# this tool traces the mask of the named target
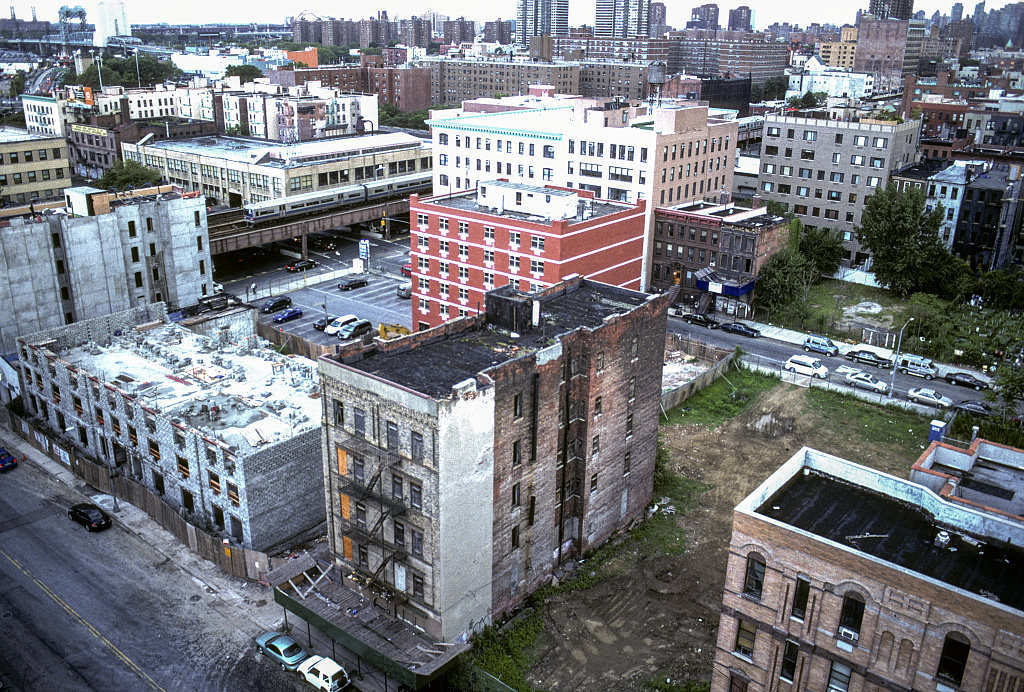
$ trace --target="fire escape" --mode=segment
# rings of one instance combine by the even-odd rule
[[[361,482],[352,475],[338,476],[339,490],[350,498],[348,517],[340,516],[341,534],[360,546],[373,546],[380,555],[380,562],[374,569],[372,556],[365,565],[356,555],[352,561],[354,571],[374,593],[396,606],[405,600],[404,592],[395,585],[387,582],[382,576],[389,563],[401,564],[408,556],[404,535],[399,545],[385,536],[385,522],[405,514],[407,507],[402,497],[395,497],[386,485],[390,478],[390,470],[400,468],[404,458],[394,451],[380,446],[363,437],[346,434],[340,443],[348,455],[350,465],[362,461],[365,481]]]
[[[588,438],[587,413],[587,403],[589,396],[589,385],[587,374],[589,365],[585,357],[570,352],[566,354],[563,366],[563,390],[559,414],[562,433],[558,452],[559,512],[557,563],[561,564],[565,560],[579,556],[584,509],[581,494],[586,471],[586,442]],[[569,521],[575,522],[575,526],[567,535],[566,526]],[[567,551],[562,550],[569,539],[573,542]]]

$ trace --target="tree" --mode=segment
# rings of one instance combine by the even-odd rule
[[[1016,411],[1019,405],[1024,399],[1024,364],[1004,362],[997,367],[994,379],[994,388],[986,393],[986,399],[995,403],[1002,416],[1006,418],[1011,418],[1017,415]]]
[[[104,86],[123,85],[133,87],[140,85],[146,87],[182,78],[184,73],[168,61],[162,61],[151,55],[140,52],[136,60],[135,56],[124,58],[105,58],[102,62],[102,80]],[[65,76],[65,83],[88,86],[95,89],[99,87],[98,66],[95,62],[80,74]]]
[[[769,200],[766,204],[766,210],[768,214],[776,216],[785,217],[789,215],[789,214],[784,204],[774,200]]]
[[[997,309],[1010,309],[1024,305],[1024,272],[1018,267],[995,270],[983,274],[980,278],[977,289],[978,293],[984,298],[985,306]]]
[[[776,253],[763,266],[759,275],[756,290],[756,298],[758,303],[768,308],[770,312],[778,313],[784,308],[794,315],[802,319],[806,312],[806,295],[816,276],[814,266],[802,255],[787,248]]]
[[[145,187],[159,184],[161,180],[161,174],[134,161],[128,160],[114,164],[96,183],[96,186],[103,189],[112,189],[124,190],[130,187]]]
[[[801,254],[810,261],[818,276],[833,276],[838,270],[842,261],[844,249],[837,232],[822,228],[812,228],[810,229],[803,229],[799,236],[798,247]]]
[[[944,285],[947,281],[939,269],[952,269],[959,275],[961,269],[939,241],[939,232],[945,209],[940,205],[930,212],[926,210],[924,193],[921,189],[911,188],[900,192],[893,181],[886,188],[878,190],[866,200],[860,226],[856,228],[858,242],[873,254],[873,269],[878,282],[900,296]]]
[[[265,75],[259,68],[254,65],[231,65],[226,69],[225,76],[228,77],[236,76],[240,78],[241,83],[251,82]]]

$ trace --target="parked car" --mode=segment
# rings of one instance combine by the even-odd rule
[[[15,468],[18,464],[17,458],[5,449],[0,446],[0,472],[9,470]]]
[[[681,315],[681,318],[689,324],[695,324],[706,327],[709,329],[713,329],[718,327],[718,322],[712,318],[706,315],[697,313],[689,313]]]
[[[338,334],[342,327],[351,322],[357,321],[358,317],[350,314],[336,318],[328,324],[324,331],[326,335],[334,336]]]
[[[412,274],[412,263],[407,263],[402,266],[400,271],[402,275],[411,278]]]
[[[215,294],[224,292],[224,287],[221,283],[217,282],[214,282],[212,286]]]
[[[722,324],[719,328],[723,331],[749,337],[760,337],[760,331],[745,324],[740,322]]]
[[[359,275],[353,275],[343,279],[339,282],[338,287],[341,291],[346,291],[361,287],[367,286],[369,282],[367,277]]]
[[[961,411],[973,415],[983,417],[987,417],[991,415],[992,411],[990,407],[982,401],[974,400],[962,400],[954,406],[954,410]]]
[[[819,360],[811,356],[796,354],[789,358],[783,366],[785,370],[823,379],[827,377],[829,373],[828,368],[822,364]]]
[[[338,692],[350,684],[350,679],[345,669],[332,659],[321,656],[314,655],[302,662],[296,669],[300,676],[317,689],[323,692]]]
[[[340,340],[347,340],[354,339],[370,332],[373,328],[372,323],[367,320],[359,320],[345,324],[339,331],[338,336]]]
[[[411,282],[405,282],[398,285],[396,292],[398,298],[408,299],[411,298],[412,292],[412,286]]]
[[[901,354],[896,365],[900,372],[930,380],[938,375],[938,370],[931,359],[926,358],[910,354]]]
[[[888,385],[871,374],[862,372],[846,375],[845,380],[848,385],[859,388],[877,392],[883,394],[888,391]]]
[[[97,505],[90,503],[80,503],[69,508],[68,513],[69,518],[86,528],[89,532],[103,530],[109,528],[112,524],[110,517]]]
[[[286,296],[278,296],[265,301],[260,308],[260,312],[266,314],[276,312],[291,306],[292,302],[291,298]]]
[[[864,349],[849,351],[844,357],[849,360],[871,365],[884,369],[889,369],[893,367],[892,361],[872,351]]]
[[[916,403],[933,406],[944,409],[950,407],[953,403],[951,399],[942,395],[931,388],[911,388],[908,392],[908,399]]]
[[[804,351],[815,351],[830,356],[835,356],[839,354],[839,348],[827,337],[812,334],[807,336],[803,343],[803,347]]]
[[[988,389],[990,385],[971,374],[964,372],[950,372],[943,377],[948,383],[960,386],[971,387],[979,391]]]
[[[280,324],[300,318],[303,314],[303,311],[299,308],[291,307],[274,316],[273,321],[276,324]]]
[[[324,331],[330,323],[334,318],[326,316],[321,318],[314,322],[313,327],[318,331]]]
[[[305,271],[316,267],[318,263],[316,261],[308,259],[301,259],[287,265],[286,265],[285,269],[290,272],[296,272]]]
[[[256,644],[261,652],[272,660],[281,665],[282,669],[289,671],[295,671],[301,663],[311,655],[307,652],[288,635],[275,631],[260,634],[256,639]]]

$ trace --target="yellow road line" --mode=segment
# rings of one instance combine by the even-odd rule
[[[1,549],[0,553],[26,576],[30,579],[49,597],[96,638],[104,644],[110,651],[154,690],[161,692],[167,692],[156,683],[153,679],[82,616],[75,611],[70,605],[59,596],[47,585],[36,577],[19,561]]]

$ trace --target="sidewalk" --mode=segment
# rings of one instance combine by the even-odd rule
[[[118,501],[120,512],[114,512],[112,498],[93,489],[62,464],[51,459],[16,435],[11,429],[6,409],[0,408],[0,444],[16,455],[21,463],[38,467],[87,500],[103,507],[114,519],[116,524],[130,533],[175,564],[225,606],[223,612],[249,621],[260,631],[277,629],[283,624],[284,610],[274,602],[272,590],[267,586],[228,575],[215,565],[192,552],[172,534],[161,527],[140,509],[122,500]]]

